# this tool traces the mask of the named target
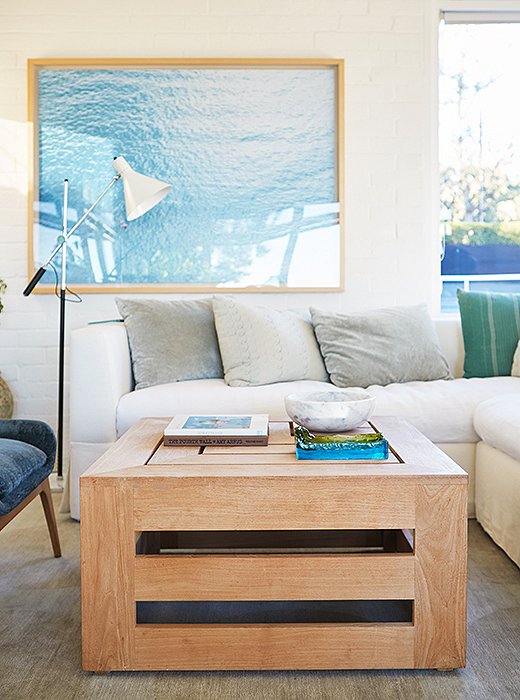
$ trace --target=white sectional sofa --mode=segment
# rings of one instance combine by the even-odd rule
[[[368,389],[377,399],[376,415],[399,415],[405,417],[465,469],[470,475],[469,513],[480,521],[483,527],[516,563],[520,566],[520,377],[502,377],[461,379],[464,351],[459,317],[446,317],[434,320],[442,348],[455,379],[373,386]],[[284,382],[256,387],[230,387],[221,379],[183,381],[134,391],[129,347],[124,323],[91,324],[72,333],[71,342],[70,408],[71,460],[69,476],[70,510],[73,518],[79,519],[79,478],[89,465],[138,419],[147,416],[170,416],[177,413],[224,412],[267,412],[274,419],[286,419],[283,399],[286,394],[330,385],[323,382],[309,381]]]

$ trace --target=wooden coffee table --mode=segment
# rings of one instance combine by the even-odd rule
[[[88,671],[183,669],[301,669],[456,668],[465,666],[467,523],[467,474],[403,419],[384,417],[371,421],[389,440],[393,452],[386,462],[298,462],[289,422],[271,423],[268,447],[204,448],[162,447],[162,431],[169,419],[141,419],[81,477],[81,562],[83,641],[83,668]]]

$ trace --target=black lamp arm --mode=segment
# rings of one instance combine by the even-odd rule
[[[23,291],[23,296],[29,296],[36,286],[45,273],[46,271],[46,267],[40,267],[36,272],[26,287]]]

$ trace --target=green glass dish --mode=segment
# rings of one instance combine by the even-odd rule
[[[303,426],[295,425],[294,430],[296,445],[296,455],[299,460],[383,460],[388,458],[388,442],[380,432],[345,435],[337,434],[315,435]]]

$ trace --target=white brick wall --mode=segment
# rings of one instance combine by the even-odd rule
[[[435,27],[434,0],[148,0],[144,3],[133,0],[0,0],[0,274],[9,284],[4,313],[0,317],[0,370],[14,391],[17,417],[38,417],[55,424],[55,412],[58,303],[52,296],[36,295],[26,299],[20,294],[26,282],[27,232],[27,177],[26,60],[30,57],[144,57],[221,56],[300,57],[327,56],[346,58],[346,292],[339,294],[249,296],[252,302],[285,306],[312,304],[337,310],[426,301],[433,308],[438,287],[433,192],[431,186],[434,92],[432,37]],[[68,305],[69,328],[117,315],[110,295],[85,295],[82,305]]]

